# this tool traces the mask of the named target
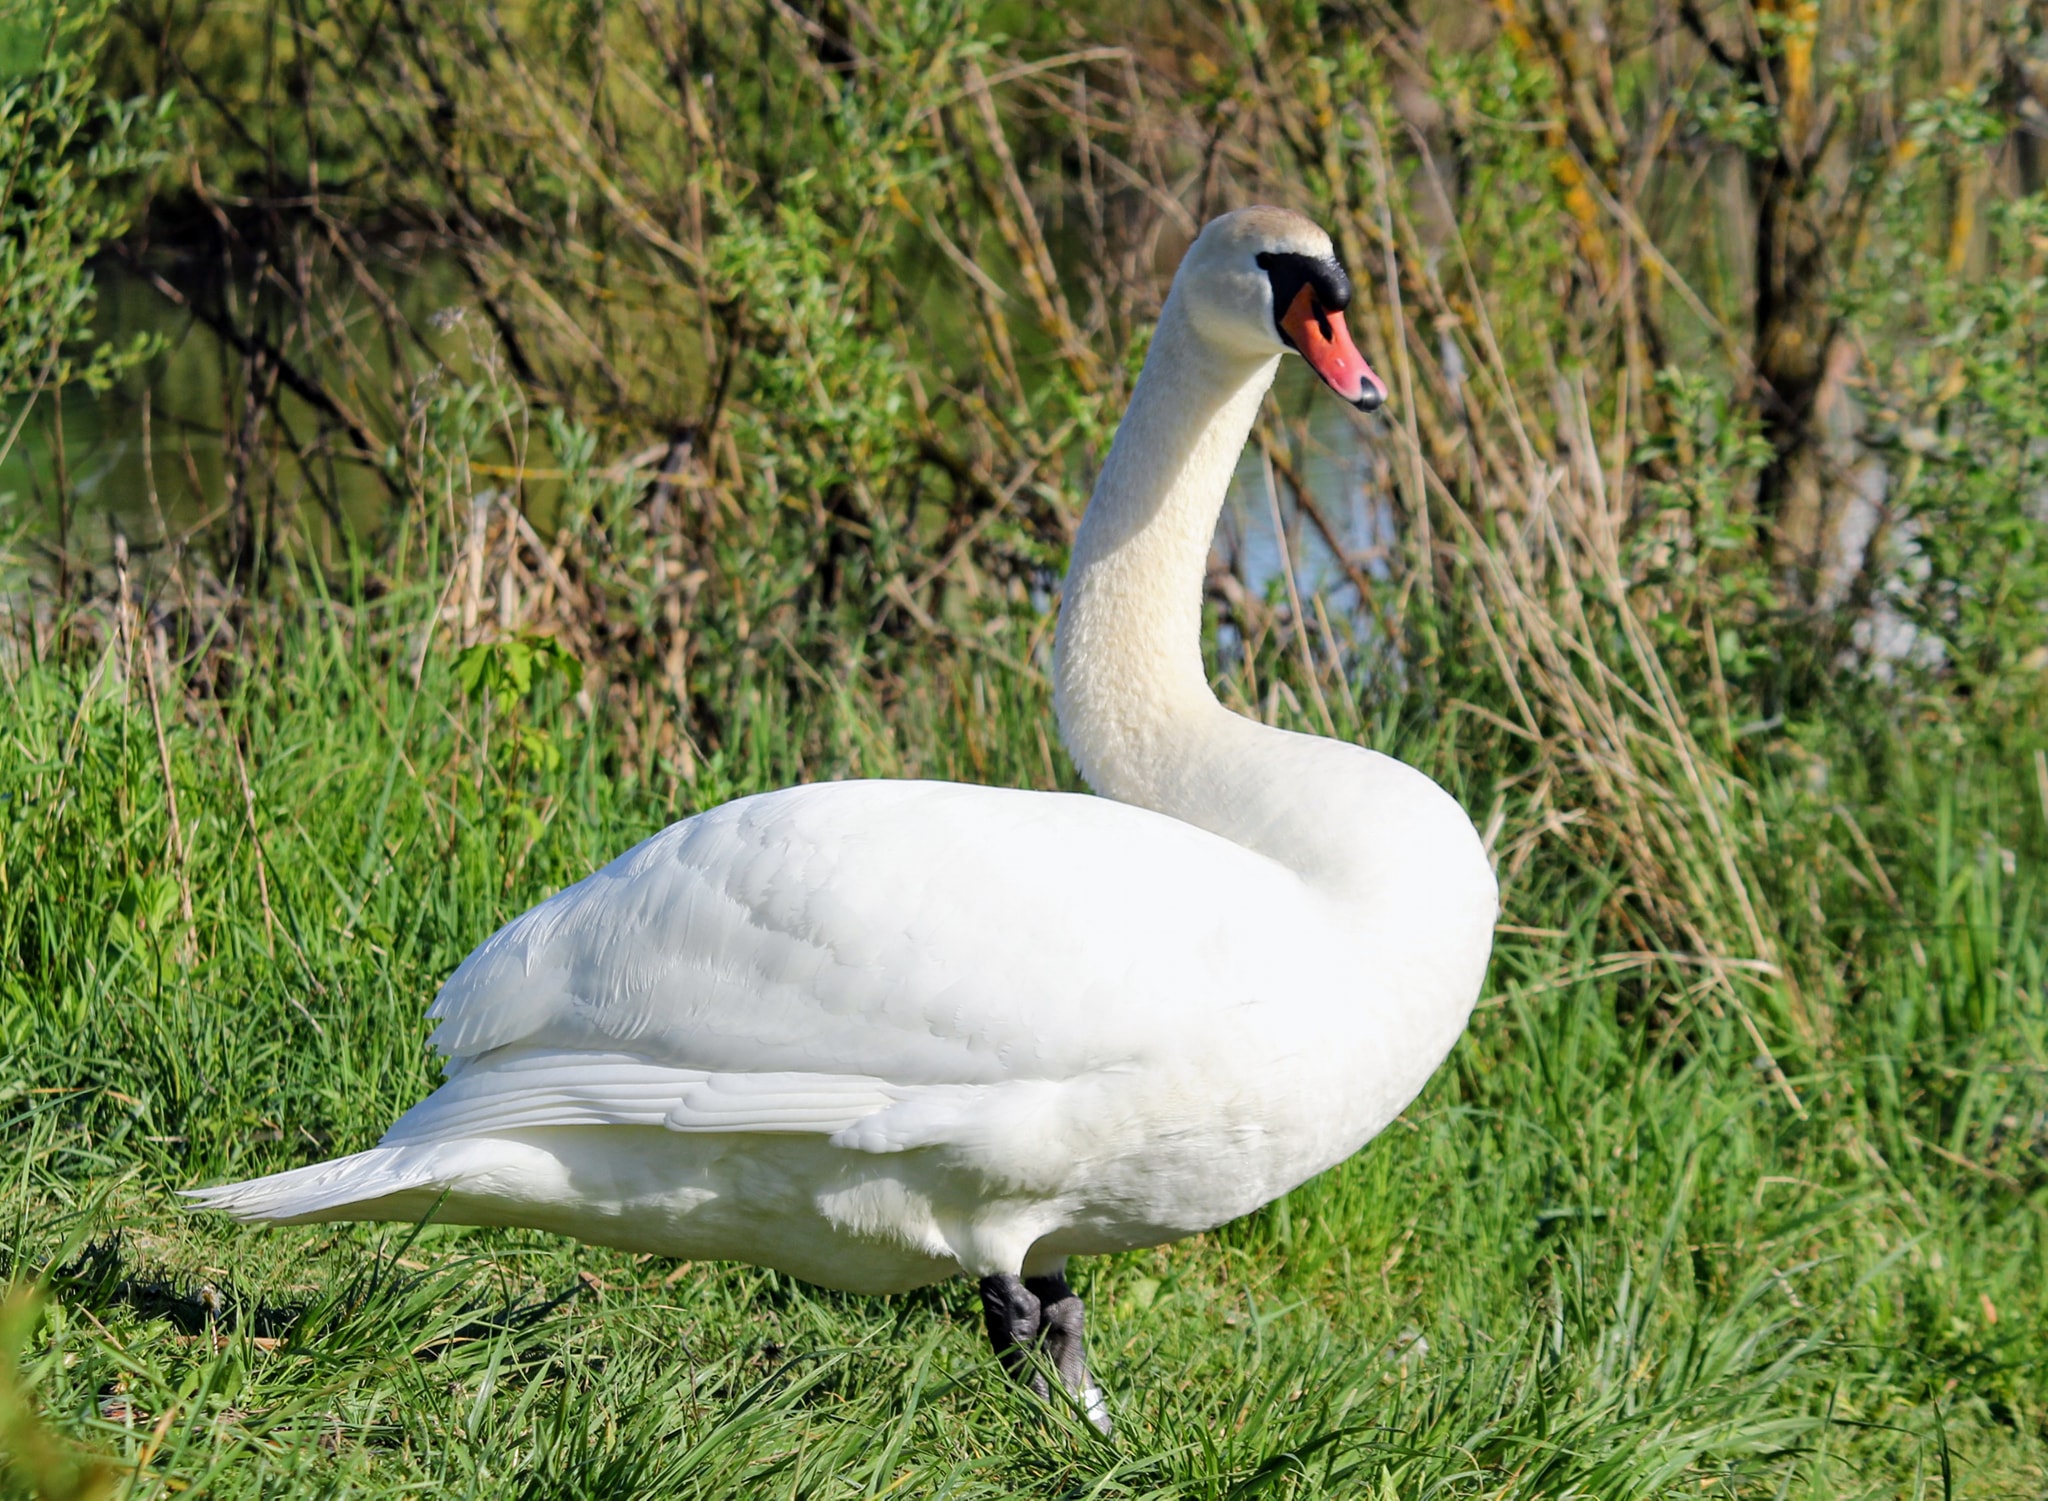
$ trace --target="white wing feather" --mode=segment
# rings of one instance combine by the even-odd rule
[[[720,1131],[827,1133],[840,1131],[900,1103],[901,1093],[873,1078],[806,1073],[724,1075],[657,1063],[633,1055],[511,1047],[462,1072],[396,1121],[379,1145],[393,1146],[562,1125],[645,1125],[685,1132]]]
[[[891,1152],[950,1138],[960,1123],[1002,1097],[1029,1093],[1031,1082],[996,1085],[895,1085],[871,1077],[814,1073],[722,1074],[652,1063],[629,1054],[580,1053],[510,1047],[459,1074],[396,1122],[378,1145],[404,1147],[567,1125],[658,1126],[681,1133],[755,1133],[828,1135],[836,1144],[870,1152]]]

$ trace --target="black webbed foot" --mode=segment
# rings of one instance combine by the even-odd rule
[[[1044,1376],[1029,1358],[1043,1331],[1041,1303],[1022,1279],[1006,1275],[992,1275],[980,1279],[979,1288],[989,1340],[1001,1364],[1013,1377],[1028,1384],[1040,1398],[1049,1395]]]
[[[1043,1398],[1050,1395],[1043,1371],[1031,1357],[1033,1353],[1043,1355],[1067,1392],[1078,1401],[1092,1424],[1107,1436],[1112,1427],[1104,1394],[1089,1373],[1086,1359],[1083,1304],[1061,1275],[1023,1279],[1005,1274],[981,1278],[979,1289],[991,1344],[1005,1369]]]

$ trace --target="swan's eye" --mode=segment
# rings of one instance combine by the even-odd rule
[[[1270,251],[1257,254],[1256,261],[1270,279],[1276,333],[1293,343],[1283,323],[1295,309],[1297,300],[1305,289],[1313,295],[1313,315],[1326,338],[1330,335],[1329,314],[1343,312],[1352,300],[1352,285],[1344,267],[1332,257]]]

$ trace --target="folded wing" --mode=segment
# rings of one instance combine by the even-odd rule
[[[683,1130],[845,1129],[917,1089],[1052,1080],[1140,1063],[1195,1030],[1211,1048],[1298,981],[1304,888],[1285,868],[1187,824],[1107,800],[935,783],[877,781],[811,785],[740,800],[672,826],[504,927],[469,956],[436,998],[434,1043],[448,1056],[450,1113],[464,1073],[484,1056],[515,1047],[558,1059],[589,1053],[587,1075],[560,1063],[526,1108],[538,1113],[602,1107]]]

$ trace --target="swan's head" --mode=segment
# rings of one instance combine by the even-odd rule
[[[1265,358],[1288,351],[1299,354],[1338,395],[1364,411],[1376,410],[1386,400],[1386,387],[1360,354],[1345,324],[1344,311],[1353,296],[1351,282],[1326,233],[1308,218],[1284,208],[1252,205],[1212,219],[1192,245],[1176,274],[1173,292],[1200,333],[1213,344],[1248,357]]]

